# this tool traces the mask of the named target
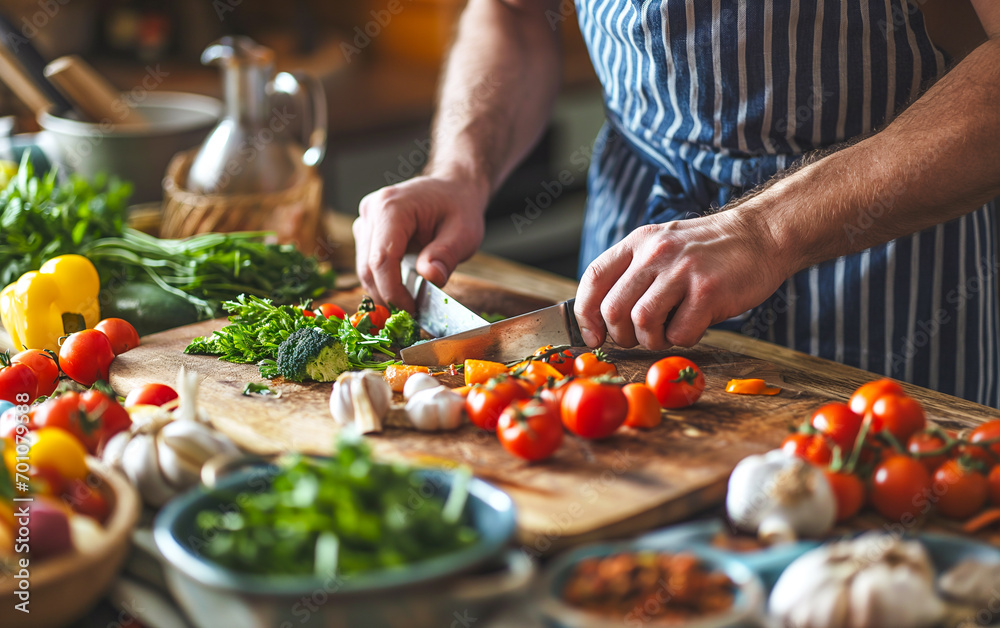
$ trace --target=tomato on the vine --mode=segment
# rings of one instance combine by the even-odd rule
[[[628,414],[628,401],[619,384],[599,380],[579,378],[569,384],[561,403],[561,419],[567,429],[581,437],[591,439],[598,439],[608,437],[623,424]]]
[[[618,376],[618,372],[617,367],[608,360],[606,355],[598,349],[593,352],[587,352],[577,356],[573,363],[572,374],[578,377]]]
[[[36,374],[26,363],[12,363],[9,353],[0,353],[0,399],[15,404],[27,404],[35,399],[38,386],[38,378]]]
[[[968,441],[973,444],[965,448],[966,453],[984,462],[990,466],[1000,463],[1000,419],[983,423],[972,430],[968,437]],[[986,446],[982,443],[991,443]]]
[[[899,521],[908,516],[916,518],[929,508],[930,501],[927,496],[932,486],[931,475],[920,461],[904,455],[892,455],[877,466],[874,473],[870,495],[871,503],[880,514],[893,521]]]
[[[692,405],[699,399],[705,387],[704,376],[698,367],[689,359],[678,356],[670,356],[655,362],[649,369],[646,376],[646,385],[653,391],[662,407],[668,409],[682,408]]]
[[[338,319],[343,320],[347,317],[344,309],[332,303],[324,303],[319,306],[316,311],[323,315],[326,319]]]
[[[865,487],[861,480],[855,475],[851,473],[831,471],[827,470],[825,474],[833,492],[836,503],[836,522],[843,522],[853,517],[859,512],[865,501]]]
[[[111,344],[113,351],[116,356],[128,351],[140,345],[139,335],[136,330],[131,324],[124,320],[119,318],[108,318],[100,321],[95,327],[95,329],[105,334]]]
[[[628,414],[624,424],[630,427],[647,429],[655,427],[661,423],[662,419],[659,401],[650,389],[644,383],[631,383],[624,386],[622,390],[628,401]]]
[[[930,456],[926,455],[943,450],[947,444],[942,437],[932,432],[922,431],[911,436],[906,445],[907,451],[910,455],[917,458],[932,474],[949,459],[946,453],[942,453]]]
[[[519,383],[518,378],[511,376],[500,376],[485,384],[478,384],[472,387],[466,398],[465,406],[471,422],[483,429],[496,431],[498,418],[511,402],[521,399],[528,399],[531,395],[526,388]]]
[[[848,404],[852,411],[863,417],[871,410],[874,403],[878,398],[888,394],[901,395],[905,396],[905,392],[900,384],[893,380],[887,378],[883,378],[865,384],[858,388],[851,397]]]
[[[52,394],[58,385],[60,371],[55,357],[51,353],[37,349],[27,349],[17,354],[11,358],[11,362],[25,364],[35,373],[37,380],[36,393],[35,397],[48,396]]]
[[[85,386],[91,386],[98,380],[108,381],[110,366],[115,357],[111,343],[105,334],[95,329],[87,329],[69,335],[65,340],[60,348],[59,355],[59,364],[63,372],[73,380]]]
[[[132,389],[125,398],[124,407],[127,408],[138,405],[147,405],[162,406],[168,402],[178,398],[178,393],[171,387],[165,384],[153,383],[142,385]]]
[[[502,413],[497,424],[497,436],[504,448],[514,455],[527,460],[540,460],[551,456],[559,447],[563,438],[563,427],[559,415],[544,403],[536,399],[514,401]]]
[[[872,430],[876,433],[887,431],[901,444],[906,443],[912,435],[924,429],[927,423],[924,411],[920,403],[915,399],[905,396],[888,394],[880,397],[874,401],[870,410],[872,421]]]
[[[52,427],[61,429],[71,434],[92,454],[97,454],[110,437],[131,426],[131,420],[127,412],[116,400],[96,390],[88,390],[83,393],[69,392],[47,400],[35,408],[32,423],[38,428]]]
[[[560,352],[552,354],[542,360],[551,365],[564,376],[572,375],[574,371],[574,358],[568,349]],[[546,345],[536,350],[533,355],[538,356],[543,355],[553,349],[553,345]]]
[[[782,443],[781,448],[786,454],[801,458],[819,467],[825,467],[830,464],[833,458],[833,450],[827,438],[821,434],[812,434],[801,432],[796,432],[788,436]]]
[[[843,456],[849,456],[855,445],[856,440],[862,426],[863,418],[851,410],[847,404],[834,402],[826,404],[815,411],[810,420],[810,424],[819,432],[825,435],[836,445],[840,448]]]
[[[937,469],[933,476],[935,484],[935,492],[938,496],[937,507],[941,514],[952,519],[966,519],[979,512],[985,504],[989,495],[989,484],[985,476],[981,472],[959,460],[952,459],[946,462]]]

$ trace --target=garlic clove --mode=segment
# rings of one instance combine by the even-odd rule
[[[136,486],[146,503],[156,507],[162,506],[177,493],[166,481],[162,476],[159,464],[155,436],[146,434],[136,434],[124,448],[122,456],[122,469],[131,482]]]
[[[408,400],[417,393],[424,390],[433,389],[442,385],[434,376],[424,373],[416,373],[409,377],[404,385],[403,392],[404,398]]]

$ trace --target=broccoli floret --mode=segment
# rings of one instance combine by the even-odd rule
[[[379,337],[389,339],[392,343],[398,347],[403,348],[409,347],[420,339],[420,330],[414,318],[405,310],[395,310],[387,320],[382,329],[379,333]]]
[[[332,335],[314,327],[304,327],[295,331],[284,341],[279,346],[277,354],[277,373],[287,379],[293,381],[309,380],[323,382],[334,381],[341,373],[350,369],[349,359],[342,344]]]

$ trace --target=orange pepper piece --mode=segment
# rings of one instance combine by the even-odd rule
[[[771,396],[776,395],[781,392],[781,388],[767,386],[764,379],[754,378],[748,379],[731,379],[726,386],[726,392],[734,394],[755,395],[767,395]]]
[[[402,392],[409,377],[417,373],[429,373],[430,369],[424,366],[408,365],[388,365],[383,376],[394,392]]]
[[[484,384],[494,377],[507,373],[507,369],[506,364],[484,360],[468,359],[464,361],[464,380],[466,385],[477,384]]]

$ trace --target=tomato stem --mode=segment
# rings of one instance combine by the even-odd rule
[[[683,382],[692,385],[699,373],[696,369],[690,366],[686,366],[678,371],[678,378],[669,381],[672,383],[679,383]]]
[[[0,367],[7,367],[11,366],[11,361],[10,357],[9,350],[0,353]]]

